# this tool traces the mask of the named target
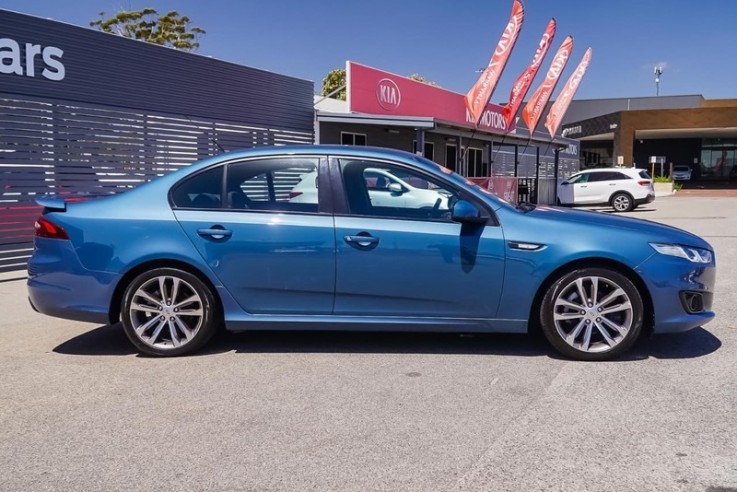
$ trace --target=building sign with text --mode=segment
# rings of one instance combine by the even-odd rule
[[[473,120],[465,105],[464,95],[434,86],[352,62],[347,62],[348,103],[350,111],[368,114],[406,116],[431,117],[440,121],[463,127],[474,128]],[[506,125],[501,106],[493,104],[488,104],[478,126],[479,130],[496,133],[508,133],[514,131],[514,122],[510,129]]]

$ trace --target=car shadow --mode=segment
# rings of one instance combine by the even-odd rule
[[[556,359],[566,359],[551,348],[541,335],[431,333],[324,331],[252,331],[236,333],[221,331],[201,350],[190,356],[194,357],[231,352],[246,354],[259,353],[349,353],[501,355],[535,357],[544,356]],[[702,328],[697,328],[684,333],[656,336],[639,340],[632,349],[617,361],[643,360],[651,357],[659,359],[684,359],[701,357],[712,353],[721,347],[721,340]],[[121,324],[117,323],[96,328],[62,343],[52,350],[56,353],[71,355],[98,356],[124,356],[138,353],[125,336]]]

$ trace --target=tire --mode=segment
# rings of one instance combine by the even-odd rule
[[[615,194],[610,198],[610,203],[615,212],[628,212],[634,209],[634,199],[628,193],[620,192]]]
[[[642,330],[644,315],[644,307],[641,294],[632,282],[625,276],[612,270],[601,268],[583,268],[565,274],[551,285],[543,298],[540,315],[541,328],[545,336],[554,348],[569,358],[588,361],[613,359],[627,351],[638,338]],[[586,298],[585,304],[582,300],[582,296]]]
[[[144,354],[156,356],[177,356],[191,353],[202,347],[214,334],[221,321],[218,305],[211,290],[197,277],[185,271],[173,268],[158,268],[139,275],[126,287],[121,304],[121,318],[125,333],[136,348]]]

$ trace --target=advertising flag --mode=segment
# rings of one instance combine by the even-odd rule
[[[532,136],[541,116],[570,57],[573,47],[573,36],[567,36],[559,48],[547,72],[545,79],[535,92],[522,111],[522,116]]]
[[[549,112],[546,119],[545,126],[553,139],[570,104],[577,90],[589,64],[592,54],[592,49],[588,48],[576,69],[569,78],[560,94],[556,99]]]
[[[520,32],[524,17],[524,7],[521,0],[514,0],[511,16],[488,65],[484,70],[476,83],[467,94],[465,100],[467,108],[474,124],[477,125],[490,99]]]
[[[556,21],[554,17],[549,22],[543,35],[540,41],[531,63],[520,75],[515,82],[511,90],[509,102],[504,108],[503,113],[506,123],[506,128],[512,128],[511,124],[517,113],[547,53],[555,35],[556,29]]]

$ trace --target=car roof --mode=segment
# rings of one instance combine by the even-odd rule
[[[585,169],[578,172],[608,172],[615,171],[620,172],[635,171],[639,172],[640,171],[646,170],[646,169],[627,167],[613,167],[609,168],[599,168]]]

